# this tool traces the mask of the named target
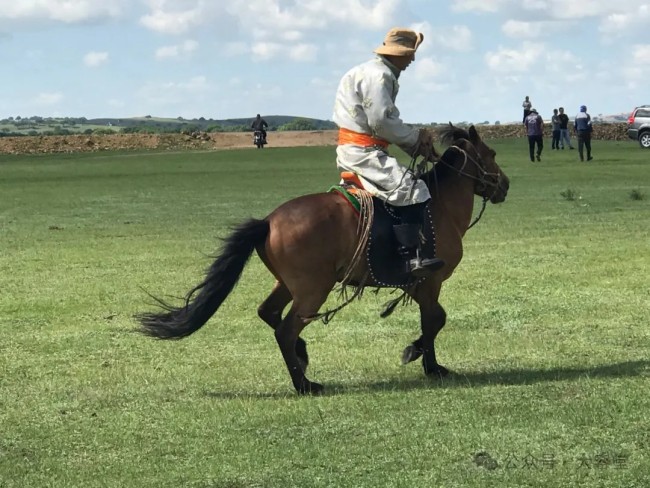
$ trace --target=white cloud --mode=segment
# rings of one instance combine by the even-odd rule
[[[268,61],[281,56],[286,56],[287,58],[297,62],[307,62],[316,60],[318,52],[318,47],[312,44],[285,44],[277,42],[257,42],[252,44],[250,50],[253,54],[254,59],[258,61]]]
[[[1,0],[0,5],[0,20],[25,21],[51,21],[67,23],[78,23],[102,20],[119,16],[123,11],[124,0],[114,0],[107,2],[92,0],[68,0],[64,1],[58,0]]]
[[[416,81],[420,87],[428,91],[440,91],[446,88],[448,84],[448,80],[443,76],[449,72],[446,66],[430,57],[417,59],[414,65],[414,76]]]
[[[216,87],[210,83],[208,79],[204,76],[197,76],[185,81],[159,82],[152,82],[145,85],[139,89],[137,96],[143,98],[144,101],[156,106],[178,105],[191,98],[194,101],[215,91]]]
[[[318,49],[315,45],[311,44],[301,44],[289,47],[289,58],[295,61],[301,62],[312,61],[316,59],[318,53]]]
[[[109,58],[109,54],[106,52],[96,52],[92,51],[83,56],[83,60],[84,64],[88,67],[97,67],[102,65],[106,63]]]
[[[260,60],[269,60],[275,57],[281,53],[283,49],[282,45],[278,43],[264,42],[254,43],[251,47],[251,51],[255,59]]]
[[[634,61],[640,64],[644,64],[650,66],[650,44],[646,44],[644,45],[635,45],[633,51],[633,57]]]
[[[635,35],[642,32],[647,35],[647,27],[650,20],[650,2],[638,6],[634,9],[627,9],[624,11],[612,13],[604,17],[598,30],[607,37],[620,37],[626,35]]]
[[[237,57],[245,54],[250,52],[250,48],[249,48],[248,44],[242,41],[237,42],[231,42],[227,43],[222,47],[221,51],[225,56],[232,57]]]
[[[199,44],[193,40],[187,40],[180,44],[168,46],[164,46],[156,50],[155,55],[156,59],[177,58],[183,55],[189,55],[198,49]]]
[[[144,0],[150,11],[140,19],[141,24],[149,29],[166,34],[182,34],[197,26],[210,26],[214,28],[215,23],[221,23],[230,27],[234,24],[258,39],[294,41],[303,39],[307,32],[320,31],[333,27],[348,25],[365,30],[385,28],[393,23],[403,7],[404,0],[326,0],[317,0],[290,2],[283,0],[231,0],[227,2],[208,2],[204,0]]]
[[[290,31],[289,31],[281,33],[281,37],[283,40],[291,42],[292,41],[297,41],[301,40],[304,36],[302,32],[294,30]]]
[[[421,46],[418,50],[418,54],[425,54],[433,52],[440,53],[441,48],[446,51],[463,52],[469,51],[473,49],[473,36],[472,32],[468,27],[463,25],[441,26],[433,26],[428,22],[423,22],[410,25],[409,27],[417,32],[421,32],[424,36],[424,40]]]
[[[543,31],[543,23],[539,22],[532,22],[513,20],[512,19],[505,22],[502,27],[502,32],[509,37],[516,38],[535,38],[540,36]]]
[[[149,29],[165,34],[181,34],[186,32],[193,27],[203,24],[207,19],[203,11],[203,2],[186,1],[182,0],[178,1],[166,0],[146,0],[152,11],[140,19],[140,23]],[[190,8],[182,9],[183,5]]]
[[[440,27],[436,28],[432,36],[432,41],[433,45],[454,51],[463,52],[470,51],[473,47],[473,36],[471,31],[468,27],[460,25],[454,25],[456,26],[444,27]]]
[[[64,97],[62,93],[57,92],[49,93],[44,92],[39,94],[32,100],[32,104],[36,106],[42,107],[55,105],[62,101]]]
[[[485,61],[490,70],[503,73],[508,73],[527,72],[534,66],[543,54],[545,47],[541,44],[525,42],[521,50],[501,47],[495,52],[490,51],[485,54]]]
[[[509,0],[453,0],[452,10],[460,12],[473,12],[477,11],[482,12],[497,12],[505,5],[511,1]]]

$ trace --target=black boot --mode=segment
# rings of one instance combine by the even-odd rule
[[[438,270],[444,266],[444,261],[435,257],[421,257],[420,232],[421,225],[409,223],[408,224],[394,225],[393,228],[399,246],[397,251],[406,259],[408,271],[416,277],[425,277]]]

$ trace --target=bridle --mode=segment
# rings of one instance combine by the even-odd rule
[[[469,226],[468,230],[478,223],[486,209],[487,203],[496,193],[499,189],[500,181],[500,174],[489,172],[484,168],[480,154],[476,160],[466,150],[454,144],[449,147],[458,151],[464,156],[463,165],[459,168],[441,159],[437,164],[442,164],[454,171],[460,176],[464,176],[478,183],[477,193],[482,193],[492,187],[493,189],[492,193],[488,195],[483,195],[482,207],[478,215]],[[472,163],[476,169],[477,176],[465,170],[469,163]]]
[[[493,192],[488,196],[483,196],[483,198],[491,199],[499,188],[500,182],[500,174],[487,171],[484,167],[480,155],[478,156],[478,160],[469,155],[467,151],[456,145],[453,145],[449,147],[455,149],[463,154],[464,158],[462,167],[459,169],[442,160],[440,162],[454,170],[460,176],[464,176],[478,182],[480,186],[477,189],[477,193],[482,193],[492,186]],[[473,163],[477,171],[478,177],[465,171],[468,162]]]

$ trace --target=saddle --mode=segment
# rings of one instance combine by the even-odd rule
[[[372,201],[372,223],[365,251],[365,258],[367,262],[372,280],[377,286],[396,288],[408,288],[418,280],[407,270],[406,260],[398,253],[398,243],[393,230],[393,226],[402,223],[390,205],[373,196]],[[360,218],[364,218],[364,211],[367,210],[356,195],[360,191],[364,191],[362,183],[355,173],[341,172],[342,182],[338,185],[332,186],[329,191],[337,193],[354,207]],[[435,255],[435,237],[433,225],[433,219],[429,208],[427,207],[425,215],[423,229],[424,240],[422,244],[422,251],[431,256]]]

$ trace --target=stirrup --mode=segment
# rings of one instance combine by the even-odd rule
[[[409,266],[411,274],[419,278],[428,276],[434,272],[442,268],[446,264],[443,260],[439,258],[429,258],[421,259],[420,257],[416,257],[409,261]]]

